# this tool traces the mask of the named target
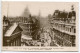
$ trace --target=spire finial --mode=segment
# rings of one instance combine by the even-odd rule
[[[41,10],[39,8],[39,16],[41,16]]]
[[[9,8],[9,4],[8,2],[7,13],[7,17],[8,19]]]

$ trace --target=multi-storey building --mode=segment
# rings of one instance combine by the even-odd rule
[[[31,15],[30,13],[28,7],[27,8],[26,7],[23,13],[22,16],[13,17],[9,18],[10,23],[14,23],[14,22],[19,24],[21,28],[23,29],[23,31],[22,34],[26,35],[26,36],[29,35],[32,38],[33,37],[33,39],[39,39],[37,38],[38,36],[36,37],[36,35],[38,31],[37,30],[39,28],[39,24],[38,24],[39,22],[38,19],[36,18],[37,16],[31,16]],[[34,34],[35,34],[35,35]],[[34,35],[34,36],[33,35]],[[32,37],[31,36],[32,36]]]
[[[38,40],[39,38],[38,32],[39,24],[37,23],[39,23],[37,18],[36,17],[38,16],[31,16],[30,12],[29,12],[28,8],[26,8],[23,13],[22,16],[20,16],[13,18],[15,17],[9,18],[10,23],[14,23],[14,22],[18,24],[19,24],[19,25],[22,29],[23,31],[22,32],[21,41],[23,45],[25,44],[26,45],[30,45],[26,43],[28,42],[28,43],[33,40]]]
[[[38,40],[38,34],[37,36],[38,30],[38,20],[34,17],[30,15],[29,18],[24,17],[22,18],[22,22],[19,23],[20,26],[23,30],[22,35],[22,42],[29,42],[33,40]]]
[[[70,12],[68,12],[56,10],[55,11],[53,15],[50,19],[50,23],[52,27],[53,32],[53,36],[54,42],[61,46],[75,46],[76,44],[75,45],[76,37],[76,23],[75,25],[76,17],[76,11],[75,13],[74,9],[72,5],[72,11]]]
[[[3,18],[3,46],[21,46],[21,34],[22,30],[19,25],[15,23],[11,24],[5,15]]]

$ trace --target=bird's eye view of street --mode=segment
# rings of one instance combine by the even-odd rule
[[[49,46],[50,47],[75,47],[76,45],[76,17],[77,19],[76,14],[76,4],[72,3],[64,3],[60,2],[62,3],[50,2],[2,2],[2,16],[3,26],[2,24],[3,29],[3,33],[2,38],[3,36],[2,45],[5,46],[32,46],[45,47]]]

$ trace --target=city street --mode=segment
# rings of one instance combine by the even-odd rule
[[[53,38],[53,34],[51,30],[51,26],[48,20],[48,18],[40,18],[40,22],[41,20],[40,24],[41,28],[40,32],[41,30],[40,37],[42,45],[43,46],[58,46],[54,43]]]
[[[22,41],[22,45],[25,45],[25,46],[57,46],[57,44],[55,44],[53,37],[55,36],[53,34],[51,29],[51,26],[50,23],[49,23],[48,18],[40,18],[39,20],[40,20],[40,29],[39,29],[38,34],[40,37],[39,40],[33,40],[33,39],[31,39],[31,37],[28,36],[27,34],[26,37],[24,37],[25,35],[22,35],[22,39],[23,39],[23,41]],[[25,40],[24,39],[27,37],[28,39],[26,39],[27,41],[24,43]],[[30,38],[30,39],[29,38]],[[29,40],[28,39],[29,39]],[[26,43],[26,44],[25,44]],[[27,45],[26,45],[27,44]]]

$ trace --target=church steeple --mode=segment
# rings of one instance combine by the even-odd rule
[[[38,15],[40,18],[41,14],[41,11],[39,9],[39,13]]]
[[[38,18],[36,19],[40,20],[41,16],[41,11],[39,10],[38,14]]]
[[[7,17],[8,19],[9,9],[9,4],[8,2],[7,13]]]

